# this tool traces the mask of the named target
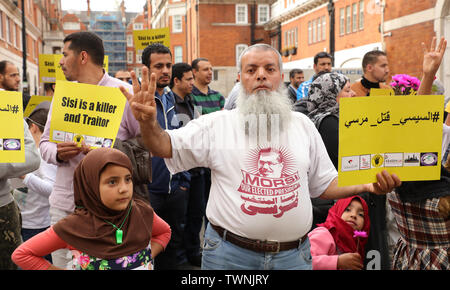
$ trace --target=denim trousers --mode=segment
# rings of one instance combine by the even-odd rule
[[[310,245],[308,238],[297,248],[276,253],[262,252],[257,252],[242,248],[222,239],[214,229],[208,224],[206,231],[203,245],[202,270],[312,270],[312,259],[310,251]]]

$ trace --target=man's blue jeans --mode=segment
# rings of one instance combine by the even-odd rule
[[[277,253],[269,253],[257,252],[245,249],[223,240],[213,228],[208,224],[205,234],[203,247],[202,266],[202,270],[312,270],[312,259],[310,251],[310,245],[308,238],[297,248]]]

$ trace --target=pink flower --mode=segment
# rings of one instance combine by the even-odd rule
[[[354,237],[358,237],[367,238],[368,237],[367,232],[363,231],[356,231],[355,229],[353,237],[356,238]]]
[[[89,265],[90,263],[90,259],[88,255],[80,255],[78,259],[79,264],[82,269],[86,269]]]

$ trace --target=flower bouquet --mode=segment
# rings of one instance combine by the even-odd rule
[[[406,74],[397,74],[392,77],[392,81],[390,85],[393,89],[395,93],[395,95],[416,95],[421,83],[419,79]]]

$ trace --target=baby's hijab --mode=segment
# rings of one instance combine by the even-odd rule
[[[365,256],[365,246],[369,238],[354,238],[354,229],[344,221],[341,217],[343,213],[353,200],[356,199],[361,202],[364,212],[364,225],[362,231],[366,232],[369,236],[370,224],[369,213],[367,204],[364,199],[359,196],[353,196],[347,198],[338,200],[334,206],[330,208],[327,218],[325,222],[316,226],[318,226],[327,228],[331,233],[340,252],[345,253],[353,253],[357,251],[357,245],[359,240],[358,252],[363,260]]]
[[[101,201],[99,188],[100,182],[100,175],[107,165],[113,164],[127,168],[132,175],[132,167],[131,162],[127,156],[117,149],[105,148],[101,148],[93,150],[84,157],[75,170],[73,182],[74,190],[75,209],[74,213],[66,217],[52,227],[59,237],[71,246],[91,256],[106,259],[112,259],[132,254],[146,248],[150,242],[153,220],[153,209],[144,200],[137,198],[135,193],[129,205],[124,211],[116,211],[108,208]],[[123,241],[120,245],[116,241],[116,230],[110,223],[120,226],[125,219],[122,229],[123,233]]]

